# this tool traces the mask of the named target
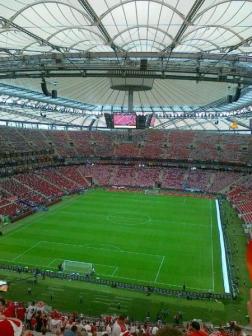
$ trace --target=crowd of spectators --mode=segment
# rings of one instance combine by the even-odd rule
[[[46,206],[55,201],[60,199],[62,196],[81,191],[89,186],[87,181],[84,176],[82,176],[77,167],[73,166],[68,167],[48,168],[26,173],[18,174],[0,179],[0,215],[9,216],[13,218],[19,217],[26,213],[28,214],[32,211],[35,211],[42,206]]]
[[[104,314],[98,317],[93,317],[87,316],[82,313],[73,312],[71,313],[64,313],[51,308],[42,301],[28,303],[8,301],[0,297],[0,336],[21,336],[19,335],[30,336],[44,335],[53,336],[209,336],[241,336],[246,335],[245,329],[241,327],[234,321],[229,322],[220,327],[214,326],[211,322],[203,323],[202,320],[196,319],[189,321],[184,321],[182,312],[175,312],[172,324],[168,324],[160,319],[153,321],[147,316],[144,321],[130,321],[127,316],[115,314],[111,315]]]
[[[110,157],[126,159],[133,158],[148,160],[152,159],[157,160],[163,159],[167,160],[215,162],[220,163],[238,165],[247,165],[252,163],[252,140],[250,136],[237,134],[219,134],[195,131],[168,130],[151,130],[144,132],[137,130],[132,130],[131,134],[127,139],[127,136],[122,140],[120,131],[109,132],[97,131],[90,132],[86,131],[57,131],[35,130],[1,127],[0,144],[0,158],[7,153],[19,153],[38,152],[46,149],[59,158],[92,157],[100,157],[105,158]]]
[[[242,181],[239,182],[241,183],[236,184],[231,188],[227,194],[227,196],[230,201],[237,210],[240,216],[244,221],[247,225],[252,223],[252,177],[250,174],[249,176],[245,176]]]

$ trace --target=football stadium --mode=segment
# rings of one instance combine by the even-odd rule
[[[39,0],[0,0],[0,336],[41,335],[58,336],[161,336],[252,335],[252,38],[252,0]]]

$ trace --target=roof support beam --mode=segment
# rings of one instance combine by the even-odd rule
[[[191,73],[172,74],[168,73],[153,72],[149,71],[143,74],[142,72],[138,71],[122,71],[118,70],[105,72],[97,70],[98,71],[85,71],[85,76],[80,76],[79,71],[61,71],[46,71],[46,77],[60,77],[58,78],[67,77],[73,78],[76,77],[111,78],[137,78],[166,79],[186,80],[213,82],[236,83],[241,83],[245,85],[252,85],[252,76],[251,72],[246,75],[240,74],[238,72],[236,77],[232,76],[232,74],[220,78],[218,74],[203,74],[195,75]],[[16,78],[41,78],[45,73],[43,69],[41,71],[37,71],[33,73],[30,70],[29,73],[22,71],[12,71],[1,73],[0,78],[1,80],[5,79]]]
[[[12,56],[14,55],[15,51],[15,49],[13,53],[13,50],[6,48],[0,48],[0,52],[4,52],[9,55]]]
[[[46,45],[50,47],[54,50],[61,52],[61,48],[49,42],[35,34],[34,34],[28,30],[3,17],[4,16],[0,16],[0,21],[1,21],[8,27],[12,27],[19,31],[20,31],[27,35],[31,37],[38,42],[43,45]]]
[[[194,4],[193,5],[188,13],[176,35],[171,45],[169,46],[165,49],[162,51],[164,52],[167,50],[173,50],[180,41],[189,24],[190,24],[200,8],[203,4],[206,1],[204,0],[195,0]]]
[[[89,4],[88,0],[78,0],[79,3],[90,16],[92,19],[94,24],[96,24],[103,37],[104,37],[108,45],[111,46],[112,49],[120,49],[116,46],[115,46],[112,40],[112,38],[100,20],[98,16],[91,5]]]
[[[236,62],[241,62],[252,63],[252,56],[246,54],[242,55],[232,54],[225,54],[225,55],[218,53],[213,53],[203,52],[200,54],[196,54],[192,52],[173,52],[173,59],[182,60],[180,59],[197,60],[205,60],[218,61],[222,60]],[[101,58],[110,60],[112,59],[116,60],[116,57],[113,51],[105,52],[84,52],[64,52],[65,58],[70,58],[73,60],[77,60],[81,59],[92,60]],[[142,58],[155,59],[162,59],[163,55],[159,52],[130,52],[120,51],[116,54],[120,58],[133,58],[138,60]],[[47,52],[46,54],[32,55],[26,55],[27,63],[29,60],[34,61],[42,62],[45,60],[51,60],[55,57],[55,53],[51,52]],[[4,62],[12,61],[11,57],[6,56],[0,58],[0,66]],[[242,44],[247,42],[252,39],[252,37],[248,38],[249,39],[244,40]],[[17,51],[20,49],[7,49],[9,50]],[[2,51],[7,50],[4,47]]]
[[[251,47],[252,41],[252,36],[249,36],[249,37],[245,39],[239,43],[230,47],[229,48],[228,52],[230,52],[239,48],[240,47],[244,46],[245,47],[246,45],[250,45]]]

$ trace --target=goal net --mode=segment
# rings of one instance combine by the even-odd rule
[[[160,193],[160,189],[156,188],[152,188],[154,189],[145,189],[144,192],[145,195],[156,195]]]
[[[71,273],[89,274],[89,275],[94,273],[95,271],[94,267],[92,263],[80,262],[78,261],[64,260],[62,264],[62,269],[64,272]]]

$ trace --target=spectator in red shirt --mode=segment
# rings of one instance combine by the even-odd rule
[[[0,314],[3,315],[4,315],[4,312],[6,304],[4,299],[2,298],[0,298]]]
[[[7,305],[6,302],[4,298],[0,298],[0,314],[4,315],[6,317],[15,317],[15,306],[13,302],[9,302]]]
[[[21,302],[17,304],[16,309],[16,317],[22,321],[24,321],[25,317],[26,309],[23,302]]]
[[[15,310],[16,307],[15,306],[14,302],[10,301],[9,301],[6,306],[6,308],[4,314],[7,317],[16,317]]]
[[[192,321],[187,331],[186,336],[208,336],[208,333],[200,327],[200,323],[197,321]]]
[[[8,318],[8,316],[4,314],[7,312],[8,315],[8,311],[6,307],[6,303],[4,299],[2,298],[0,298],[0,336],[20,336],[22,331],[22,323],[20,320],[13,318]]]
[[[97,334],[97,329],[96,324],[94,321],[91,326],[91,330],[92,336],[96,336]]]

